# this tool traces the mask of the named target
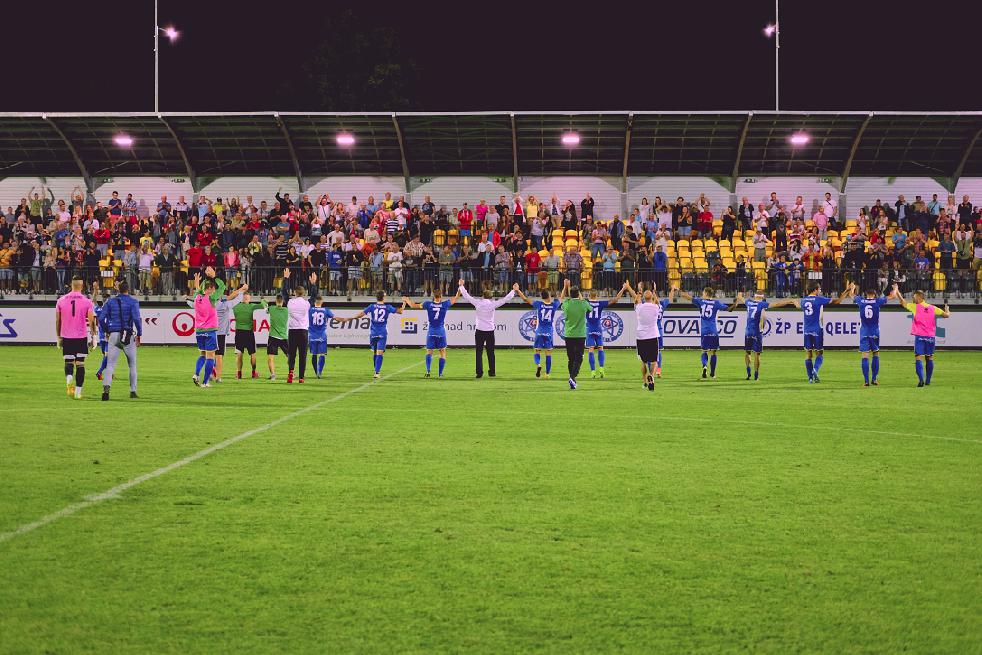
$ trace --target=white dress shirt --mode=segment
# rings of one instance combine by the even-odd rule
[[[494,322],[495,309],[508,302],[515,296],[515,292],[511,291],[505,296],[497,300],[478,298],[473,298],[462,285],[460,291],[463,298],[475,307],[476,311],[476,330],[493,332],[495,329],[495,320]]]

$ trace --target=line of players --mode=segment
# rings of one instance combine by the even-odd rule
[[[379,379],[386,347],[388,318],[410,307],[427,311],[426,366],[424,377],[431,377],[434,353],[439,353],[438,378],[444,375],[447,354],[446,315],[464,291],[463,279],[455,296],[446,300],[438,290],[433,299],[418,303],[404,296],[399,307],[386,302],[383,293],[377,295],[377,301],[352,316],[338,316],[325,306],[316,289],[316,274],[311,274],[306,285],[290,285],[289,270],[284,271],[284,283],[275,305],[250,302],[247,285],[225,295],[225,285],[210,268],[194,299],[197,338],[200,352],[193,381],[206,387],[215,369],[216,353],[223,353],[229,324],[229,312],[233,312],[236,328],[237,377],[241,377],[243,354],[250,354],[253,378],[257,378],[253,313],[266,308],[270,316],[270,336],[266,351],[271,380],[275,380],[275,357],[281,349],[288,354],[288,383],[304,382],[308,346],[316,378],[323,375],[327,346],[327,329],[330,318],[340,322],[369,318],[369,344],[373,352],[374,377]],[[820,283],[812,282],[804,298],[768,302],[760,292],[745,300],[741,292],[730,306],[714,298],[714,289],[706,287],[699,298],[673,287],[666,298],[659,298],[652,287],[653,302],[658,305],[658,359],[652,362],[654,377],[661,377],[664,340],[661,322],[665,310],[678,296],[691,302],[699,310],[702,379],[716,379],[719,345],[717,313],[722,310],[734,311],[743,304],[747,312],[744,349],[747,380],[759,380],[767,310],[792,305],[802,310],[806,375],[809,383],[819,383],[824,359],[824,307],[853,298],[859,311],[861,324],[859,344],[864,386],[879,384],[879,311],[892,298],[913,314],[912,333],[915,337],[915,365],[919,387],[932,383],[937,316],[950,317],[947,305],[942,309],[925,302],[923,292],[915,292],[913,302],[906,302],[895,285],[887,297],[870,288],[860,295],[855,284],[849,284],[838,298],[822,296]],[[562,302],[570,290],[566,286],[555,300],[548,291],[542,292],[541,299],[531,300],[515,284],[514,291],[534,309],[536,321],[533,355],[536,377],[550,378],[556,319]],[[589,292],[586,347],[592,377],[605,377],[603,312],[617,303],[627,291],[638,301],[641,297],[626,283],[612,299],[600,300],[596,291]]]

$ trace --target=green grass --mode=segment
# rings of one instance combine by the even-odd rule
[[[978,400],[982,352],[940,352],[933,386],[916,390],[911,353],[884,352],[880,388],[863,389],[856,352],[828,352],[820,386],[806,385],[800,352],[766,352],[762,381],[744,382],[742,353],[721,353],[721,380],[700,382],[697,351],[669,351],[655,393],[641,390],[631,352],[610,353],[607,380],[583,379],[576,393],[565,387],[565,355],[557,351],[553,380],[534,380],[529,351],[499,351],[499,378],[473,380],[473,352],[451,350],[447,380],[422,380],[421,350],[389,351],[385,372],[416,366],[38,529],[0,543],[0,653],[527,652],[697,652],[966,653],[982,651],[982,411]],[[140,400],[129,400],[120,378],[111,403],[100,403],[94,379],[81,403],[66,399],[55,348],[2,348],[3,428],[0,439],[0,534],[284,415],[369,383],[367,351],[331,350],[326,379],[300,386],[249,380],[200,391],[187,380],[196,354],[183,348],[142,348]]]

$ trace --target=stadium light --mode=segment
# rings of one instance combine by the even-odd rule
[[[117,146],[124,147],[131,147],[134,142],[133,138],[128,135],[124,134],[119,134],[114,137],[114,142]]]
[[[339,133],[336,137],[336,141],[339,146],[345,147],[349,147],[355,145],[355,140],[354,136],[348,133]]]
[[[802,146],[807,144],[810,140],[810,136],[803,132],[799,132],[792,135],[789,139],[790,143],[794,146]]]
[[[172,25],[161,28],[158,21],[158,0],[154,1],[154,21],[155,21],[154,34],[154,112],[159,113],[159,37],[161,33],[173,44],[178,38],[181,33]]]
[[[561,140],[562,144],[568,147],[574,147],[580,143],[580,139],[579,135],[573,132],[569,132],[562,135]]]
[[[775,11],[774,22],[767,25],[763,30],[764,35],[768,38],[774,38],[775,46],[775,111],[779,111],[779,60],[780,38],[779,7],[779,0],[775,0]]]

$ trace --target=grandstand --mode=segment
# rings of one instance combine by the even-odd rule
[[[979,302],[980,213],[970,199],[982,197],[982,114],[712,112],[708,113],[603,112],[599,113],[311,114],[269,112],[217,114],[0,114],[0,204],[6,211],[3,242],[38,243],[30,263],[9,248],[0,252],[0,292],[41,297],[56,295],[73,269],[106,286],[126,274],[145,295],[167,300],[183,293],[192,270],[202,264],[190,250],[200,240],[229,278],[245,280],[261,291],[276,287],[289,248],[273,253],[278,230],[269,217],[285,216],[284,244],[297,248],[297,265],[322,271],[326,293],[345,294],[328,286],[331,265],[317,257],[318,243],[338,221],[342,248],[361,251],[363,273],[348,292],[364,297],[378,290],[417,292],[438,279],[440,250],[453,252],[452,277],[468,272],[476,279],[545,288],[574,273],[583,288],[609,287],[616,275],[691,288],[713,283],[726,297],[749,288],[794,295],[808,279],[821,278],[828,290],[841,289],[847,277],[882,286],[899,281],[904,288],[921,287],[957,302]],[[406,215],[392,233],[397,246],[385,247],[385,216],[376,214],[386,196],[405,202]],[[503,196],[512,216],[497,221],[498,235],[477,208],[482,199],[491,207]],[[118,223],[109,208],[112,191],[134,200],[130,221]],[[422,253],[406,253],[430,197],[432,226],[421,234]],[[506,247],[506,261],[472,259],[487,238]],[[468,231],[457,216],[465,203],[479,214]],[[96,236],[86,217],[123,230]],[[521,239],[513,234],[516,195],[522,207]],[[162,243],[171,243],[175,262],[158,259]],[[247,251],[253,235],[270,255]],[[317,222],[318,205],[325,196],[330,206]],[[297,204],[278,208],[277,193]],[[212,234],[201,240],[200,225],[209,222]],[[255,213],[264,225],[249,227],[247,219]],[[349,266],[337,270],[344,289]],[[373,210],[366,221],[357,216],[366,206]],[[189,207],[179,213],[175,207],[182,196]],[[378,227],[379,243],[364,231]],[[574,218],[563,220],[567,201]],[[808,142],[790,143],[795,134]]]

